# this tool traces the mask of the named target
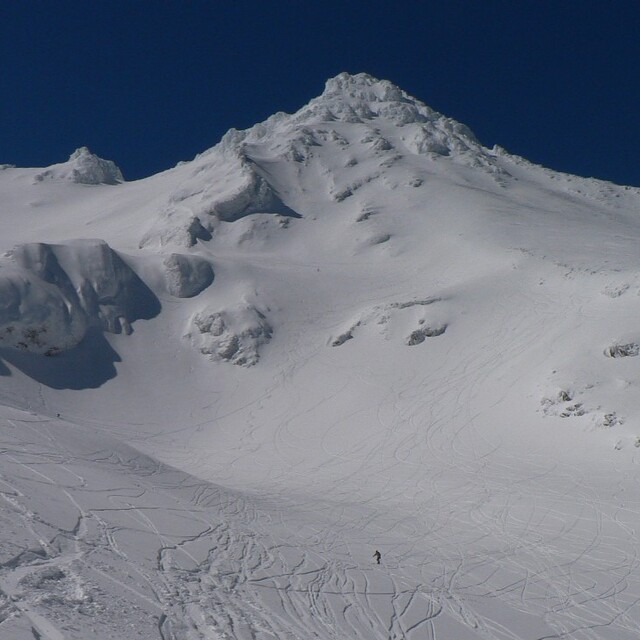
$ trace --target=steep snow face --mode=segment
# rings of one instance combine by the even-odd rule
[[[67,162],[54,165],[35,175],[35,181],[40,182],[51,181],[68,181],[78,184],[95,185],[104,184],[113,185],[123,182],[123,177],[120,170],[113,161],[103,159],[90,152],[87,147],[81,147],[71,154]]]
[[[194,166],[184,167],[188,172],[187,177],[181,181],[179,187],[170,193],[166,204],[152,228],[141,240],[140,247],[159,245],[164,246],[193,247],[198,240],[206,241],[211,239],[213,230],[217,227],[219,222],[233,222],[255,213],[264,213],[295,217],[301,216],[284,204],[274,188],[260,173],[253,162],[239,149],[216,149],[214,153],[209,154],[204,162],[194,162]]]
[[[466,183],[468,168],[479,170],[501,186],[510,176],[495,154],[482,146],[467,127],[438,113],[389,82],[378,80],[366,74],[351,75],[344,73],[328,81],[324,92],[294,114],[279,113],[244,131],[230,130],[216,146],[176,170],[180,175],[177,186],[172,190],[151,228],[142,238],[140,247],[167,246],[187,248],[214,238],[222,223],[232,223],[253,214],[273,214],[293,219],[311,215],[309,193],[313,193],[313,201],[318,205],[324,200],[326,210],[335,202],[342,202],[363,186],[373,181],[385,183],[390,189],[405,185],[415,187],[424,183],[426,176],[446,173],[449,180]],[[396,165],[405,165],[398,177],[387,171]]]
[[[140,317],[151,317],[159,311],[156,299],[125,262],[103,241],[76,241],[64,245],[37,243],[18,246],[5,257],[0,265],[0,346],[52,356],[75,346],[82,340],[91,326],[113,333],[131,333],[131,322]]]

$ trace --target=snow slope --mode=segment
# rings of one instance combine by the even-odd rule
[[[640,191],[550,171],[498,148],[486,149],[466,127],[434,111],[394,85],[361,73],[329,79],[324,92],[295,114],[278,114],[246,131],[229,131],[218,145],[191,161],[141,181],[125,183],[116,167],[80,149],[68,162],[46,169],[2,168],[0,175],[0,475],[0,637],[13,639],[158,638],[165,640],[236,639],[636,639],[640,594],[638,467],[640,460]]]

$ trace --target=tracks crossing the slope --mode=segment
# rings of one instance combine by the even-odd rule
[[[611,502],[593,473],[533,456],[519,459],[484,422],[492,407],[504,402],[518,375],[494,383],[503,362],[523,357],[523,345],[537,341],[536,324],[527,320],[531,305],[523,300],[521,313],[495,328],[504,311],[496,310],[485,341],[462,359],[453,344],[446,347],[447,369],[430,376],[411,368],[376,395],[377,405],[361,411],[348,411],[347,395],[376,380],[353,374],[345,387],[339,380],[316,394],[316,403],[301,405],[309,384],[300,373],[313,359],[302,335],[291,343],[286,363],[257,399],[238,406],[232,418],[247,426],[238,433],[237,448],[215,462],[220,479],[236,480],[256,461],[264,475],[260,492],[218,486],[173,470],[87,426],[71,425],[7,409],[8,418],[1,419],[3,522],[18,521],[0,546],[0,631],[33,629],[44,640],[75,640],[92,635],[136,632],[152,640],[289,639],[422,640],[629,639],[636,635],[640,592],[638,544],[640,505],[634,500]],[[624,470],[616,485],[618,494],[635,495],[636,477]],[[262,424],[263,416],[284,397],[274,424]],[[345,435],[344,426],[366,423],[369,431]],[[373,548],[382,550],[383,565],[374,565]],[[202,465],[212,453],[205,450],[200,459]]]

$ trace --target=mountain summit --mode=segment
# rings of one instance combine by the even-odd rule
[[[323,93],[292,114],[278,113],[244,131],[230,130],[214,148],[157,175],[127,184],[115,165],[81,148],[65,162],[44,169],[0,167],[0,638],[85,638],[327,640],[570,638],[574,640],[635,639],[640,621],[638,462],[640,439],[640,191],[552,171],[478,141],[466,126],[440,114],[384,79],[343,73],[328,81]]]
[[[305,128],[331,123],[372,125],[376,122],[396,126],[415,125],[415,141],[408,133],[408,145],[414,144],[422,152],[430,151],[446,155],[454,151],[480,150],[480,145],[471,131],[463,125],[438,113],[420,101],[412,97],[387,80],[379,80],[365,73],[353,75],[342,73],[327,81],[324,92],[292,115],[278,113],[264,122],[242,132],[232,130],[223,139],[223,146],[232,146],[245,142],[249,143],[271,138],[280,138],[284,135],[293,136],[296,130],[299,134],[299,142],[304,143]],[[307,138],[307,144],[313,144],[312,138]]]

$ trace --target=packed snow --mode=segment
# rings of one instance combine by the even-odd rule
[[[245,131],[230,130],[218,144],[191,161],[144,180],[126,183],[116,166],[80,148],[67,162],[44,169],[3,166],[0,172],[0,610],[0,638],[12,640],[214,640],[443,640],[621,640],[637,638],[640,621],[640,331],[640,190],[554,172],[478,141],[467,127],[433,110],[386,80],[344,73],[328,81],[324,92],[294,114],[279,113]]]

